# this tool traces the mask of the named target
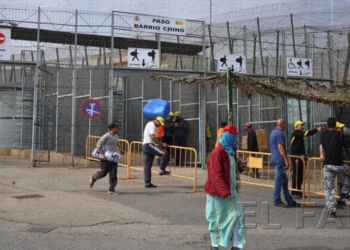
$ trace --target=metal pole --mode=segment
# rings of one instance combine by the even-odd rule
[[[87,50],[87,46],[84,46],[85,52],[85,56],[86,64],[88,67],[89,63]]]
[[[282,32],[282,50],[283,58],[282,62],[283,68],[283,72],[282,74],[285,78],[286,80],[287,76],[286,63],[286,33],[283,29]],[[283,109],[283,103],[284,101],[282,97],[281,100],[281,105]],[[283,112],[283,110],[282,109],[281,112],[281,116]],[[286,128],[288,129],[288,125]],[[287,122],[288,124],[288,119]]]
[[[261,34],[260,29],[259,19],[257,16],[257,22],[258,34],[259,38],[260,54],[261,62],[262,72],[263,76],[265,73],[264,62],[262,48]]]
[[[292,36],[293,52],[295,59],[297,56],[295,44],[294,30],[293,21],[293,16],[294,15],[290,14],[291,30]],[[302,122],[303,119],[302,118],[302,112],[300,99],[298,99],[298,104],[299,114],[299,118]]]
[[[306,25],[304,25],[304,35],[305,53],[305,58],[309,58],[309,52],[307,31]],[[310,117],[310,102],[308,101],[306,101],[306,108],[307,124],[308,128],[311,128]],[[311,150],[311,137],[307,137],[307,152],[308,154]],[[306,89],[309,90],[308,85],[306,85]]]
[[[208,25],[209,38],[210,44],[210,71],[214,71],[214,52],[213,54],[214,47],[213,49],[214,45],[212,41],[211,31],[211,27],[212,26]]]
[[[305,51],[305,57],[308,58],[309,56],[309,50],[308,52],[309,48],[308,43],[307,28],[305,24],[304,26],[304,35]]]
[[[347,85],[346,84],[347,77],[349,68],[350,60],[350,33],[347,34],[348,42],[348,47],[346,61],[344,71],[342,83],[343,86]]]
[[[22,85],[21,96],[22,101],[21,104],[21,150],[23,150],[23,123],[24,107],[24,81],[22,81]],[[16,96],[15,94],[15,106],[16,104],[17,94]],[[16,92],[16,89],[15,90]]]
[[[121,49],[119,48],[118,50],[119,54],[118,52],[119,56],[119,67],[122,67],[122,58]],[[124,89],[124,88],[123,87],[123,89]]]
[[[256,72],[256,43],[257,41],[256,36],[254,33],[254,37],[253,52],[253,66],[252,73],[255,74]]]
[[[348,74],[349,67],[350,61],[350,33],[347,34],[348,42],[348,47],[346,60],[344,70],[343,78],[342,82],[342,86],[345,86]],[[337,119],[339,121],[341,121],[343,108],[340,108],[339,113]]]
[[[39,58],[40,48],[40,15],[41,11],[39,6],[38,9],[38,16],[37,37],[37,51],[35,71],[34,79],[33,102],[33,110],[32,131],[32,142],[31,159],[32,167],[35,167],[36,160],[35,158],[35,154],[36,144],[35,146],[36,138],[36,129],[37,123],[36,125],[37,118],[38,98],[38,78],[39,80],[38,72],[40,64]]]
[[[71,134],[71,155],[72,159],[71,168],[74,168],[75,152],[75,136],[76,116],[76,92],[77,72],[77,67],[76,69],[77,61],[77,44],[78,40],[77,36],[78,32],[78,10],[76,10],[75,13],[75,34],[74,55],[73,71],[72,96],[72,107]]]
[[[329,79],[334,79],[333,72],[333,56],[332,39],[330,33],[330,31],[327,31],[327,39],[328,55],[329,71]],[[332,84],[331,85],[332,87]]]
[[[243,46],[244,52],[243,50],[246,60],[247,58],[247,30],[246,26],[243,26],[243,40],[244,44]]]
[[[179,55],[180,65],[180,69],[183,69],[183,65],[182,58],[181,54],[177,54],[176,57],[176,69],[177,67],[177,63],[178,57]],[[177,42],[180,44],[179,36],[177,36]]]
[[[92,69],[90,69],[89,72],[89,99],[93,98],[92,97]],[[89,130],[88,135],[91,135],[91,120],[93,119],[88,119],[89,123]]]
[[[69,46],[69,50],[70,60],[70,67],[74,66],[73,65],[73,59],[71,46]]]
[[[59,91],[59,85],[60,73],[58,69],[56,76],[56,103],[57,103],[55,111],[56,111],[55,130],[55,151],[57,154],[58,150],[58,136],[59,138],[58,131],[59,109],[59,97],[58,99]]]
[[[114,58],[114,11],[112,11],[111,26],[111,58],[112,64],[111,62],[109,85],[109,92],[108,90],[109,95],[108,106],[109,106],[108,111],[108,123],[110,123],[114,120],[113,113],[113,92],[114,76],[114,72],[113,67],[114,69],[114,62],[113,64]]]
[[[199,111],[199,136],[200,154],[199,160],[201,163],[201,167],[204,168],[206,167],[206,147],[205,128],[206,106],[206,92],[205,85],[201,84],[199,84],[199,106],[200,104]],[[202,22],[202,41],[203,49],[202,47],[203,53],[203,77],[206,77],[206,42],[205,37],[206,39],[205,28],[205,22]]]
[[[162,62],[162,58],[161,43],[161,34],[159,33],[157,34],[158,42],[158,50],[159,56],[158,54],[159,58],[159,68],[161,68]]]
[[[57,64],[57,68],[59,68],[60,64],[60,61],[58,48],[56,48]]]
[[[339,78],[339,64],[340,56],[339,58],[340,52],[339,48],[337,51],[337,57],[336,72],[336,84],[338,84]]]
[[[293,20],[293,16],[291,13],[290,15],[291,29],[292,37],[293,53],[294,57],[298,56],[297,55],[295,45],[294,29]]]
[[[278,75],[279,61],[279,32],[277,29],[276,33],[277,31],[277,36],[276,40],[277,38],[276,45],[276,61],[275,74]]]
[[[229,50],[232,55],[233,53],[233,41],[231,40],[230,31],[229,22],[226,22],[227,26],[228,41],[229,45]]]
[[[212,19],[212,0],[210,0],[209,11],[210,17],[209,21],[209,25],[211,25]]]
[[[106,67],[107,65],[107,61],[105,47],[105,43],[103,46],[103,66]]]
[[[233,124],[233,119],[232,96],[232,90],[231,71],[231,67],[228,67],[226,71],[226,77],[227,95],[227,103],[228,113],[227,120],[229,124]]]
[[[269,70],[269,56],[267,56],[266,59],[266,73],[268,76]]]
[[[324,53],[322,50],[321,55],[321,78],[323,78],[323,73],[324,59]]]

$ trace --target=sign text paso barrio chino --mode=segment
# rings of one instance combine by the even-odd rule
[[[164,18],[148,16],[139,15],[135,15],[134,17],[134,21],[133,30],[138,31],[148,32],[161,33],[167,34],[184,35],[186,34],[186,20],[182,20],[169,18]]]

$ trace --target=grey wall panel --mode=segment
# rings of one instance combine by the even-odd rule
[[[22,98],[22,91],[17,89],[12,89],[14,90],[2,90],[0,93],[0,107],[1,105],[0,114],[0,118],[21,118],[22,116],[22,100],[24,98],[25,99],[23,103],[23,118],[32,118],[33,116],[33,104],[31,100],[33,99],[33,93],[28,91],[24,91],[24,97]]]
[[[151,80],[147,75],[144,78],[144,90],[143,88],[144,94],[144,99],[145,101],[149,99],[159,99],[160,97],[160,89],[161,91],[160,83],[159,81],[155,81]],[[135,82],[136,86],[140,84],[136,82]]]
[[[1,129],[0,138],[0,148],[21,148],[21,119],[0,119],[0,125]],[[23,148],[31,148],[32,128],[32,119],[23,119],[23,135],[22,139],[23,144]]]

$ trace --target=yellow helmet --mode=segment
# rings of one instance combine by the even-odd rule
[[[160,116],[159,116],[155,119],[158,120],[161,124],[163,127],[165,124],[165,120]]]

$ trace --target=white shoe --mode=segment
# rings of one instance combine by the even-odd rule
[[[118,195],[118,192],[112,191],[108,191],[108,194],[113,195]]]

